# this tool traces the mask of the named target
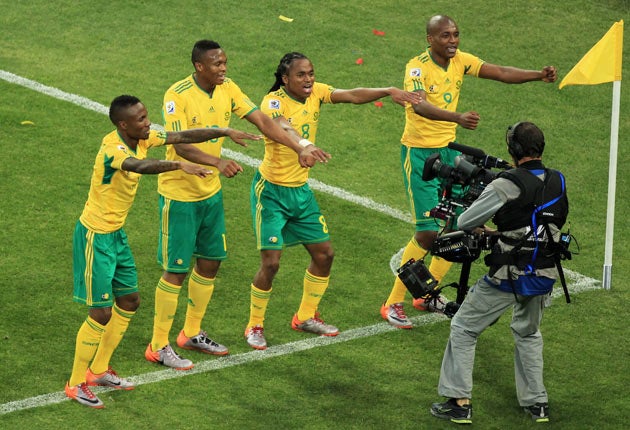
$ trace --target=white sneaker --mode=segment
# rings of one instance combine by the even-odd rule
[[[68,398],[75,400],[81,404],[94,408],[100,409],[104,407],[103,402],[93,393],[85,382],[74,386],[70,387],[67,382],[65,388],[65,393]]]
[[[264,336],[264,328],[259,325],[253,326],[255,327],[246,328],[245,332],[245,336],[249,345],[253,348],[259,350],[266,350],[267,346],[266,340]]]
[[[395,303],[388,306],[384,303],[381,308],[380,312],[383,319],[387,320],[392,326],[402,329],[409,329],[414,328],[412,324],[405,313],[404,308],[402,303]]]
[[[182,329],[177,338],[177,344],[180,348],[188,350],[197,350],[208,354],[221,356],[229,354],[228,348],[214,341],[208,337],[205,331],[201,331],[195,336],[188,338]]]
[[[187,370],[193,368],[194,366],[193,362],[178,355],[169,344],[168,344],[158,351],[154,352],[151,347],[150,342],[145,351],[145,357],[148,361],[157,363],[179,370]]]
[[[131,382],[118,376],[118,375],[110,366],[107,371],[100,374],[95,374],[88,368],[86,375],[86,379],[87,385],[92,386],[102,386],[114,388],[114,389],[131,390],[135,388],[135,385]]]
[[[297,312],[293,317],[291,326],[294,330],[299,331],[307,332],[323,336],[337,336],[339,333],[339,329],[333,325],[327,324],[321,319],[320,320],[318,311],[315,316],[305,321],[300,321],[297,316]]]

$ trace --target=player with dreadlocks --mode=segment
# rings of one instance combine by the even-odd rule
[[[285,247],[302,244],[312,258],[304,275],[302,300],[298,310],[293,316],[291,327],[295,330],[326,336],[336,336],[339,332],[337,327],[324,323],[319,317],[318,306],[329,284],[330,272],[334,256],[327,225],[308,183],[309,168],[301,166],[295,153],[272,139],[265,137],[265,154],[251,185],[251,210],[257,246],[261,253],[261,263],[251,285],[250,317],[244,334],[251,348],[262,350],[268,348],[264,333],[264,320],[267,306],[271,295],[273,279],[278,271],[282,252]],[[404,106],[407,101],[415,105],[420,101],[416,94],[393,87],[383,88],[358,88],[343,90],[316,81],[313,65],[305,55],[292,51],[282,58],[275,73],[275,82],[261,104],[261,111],[270,117],[284,129],[300,138],[303,144],[308,145],[315,142],[321,105],[332,103],[365,104],[389,95],[394,102]]]

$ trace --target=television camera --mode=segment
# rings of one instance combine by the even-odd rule
[[[431,217],[442,220],[446,222],[445,229],[450,229],[457,215],[472,204],[481,194],[485,188],[497,175],[489,169],[496,168],[506,170],[512,168],[509,163],[499,158],[486,154],[480,149],[452,142],[447,146],[462,153],[454,158],[454,166],[443,163],[439,153],[432,154],[426,161],[423,171],[422,180],[429,181],[439,177],[441,184],[441,199],[438,205],[430,211]]]
[[[422,179],[426,181],[441,178],[441,199],[438,205],[429,212],[432,217],[445,221],[444,230],[453,229],[457,215],[470,206],[481,194],[484,189],[497,175],[489,169],[496,168],[506,170],[513,167],[507,162],[499,158],[487,155],[480,149],[451,142],[448,147],[463,153],[455,157],[454,166],[442,163],[439,153],[431,155],[425,162]],[[479,258],[482,250],[490,250],[494,243],[492,236],[461,231],[456,231],[438,236],[430,251],[432,255],[441,257],[448,261],[462,263],[459,282],[440,286],[422,260],[409,260],[398,269],[398,276],[415,299],[423,298],[437,308],[441,291],[447,287],[457,287],[457,298],[443,306],[443,313],[449,317],[453,317],[459,308],[468,290],[468,280],[472,262]]]

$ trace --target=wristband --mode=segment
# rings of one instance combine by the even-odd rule
[[[313,143],[306,139],[302,139],[298,142],[301,147],[306,148],[308,146],[313,145]]]

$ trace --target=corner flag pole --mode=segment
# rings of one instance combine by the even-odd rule
[[[619,119],[621,81],[617,80],[613,82],[613,93],[611,123],[610,151],[609,162],[608,202],[607,205],[606,229],[605,242],[605,255],[603,269],[603,287],[608,290],[611,288],[612,276],[612,261],[613,247],[614,225],[615,202],[616,182],[617,158]]]
[[[619,119],[621,82],[622,74],[623,28],[624,21],[620,20],[612,25],[608,31],[569,72],[558,85],[560,90],[566,85],[590,85],[613,82],[613,97],[611,121],[610,153],[606,231],[605,240],[605,253],[603,271],[603,288],[609,290],[611,287],[615,200],[617,157]]]

